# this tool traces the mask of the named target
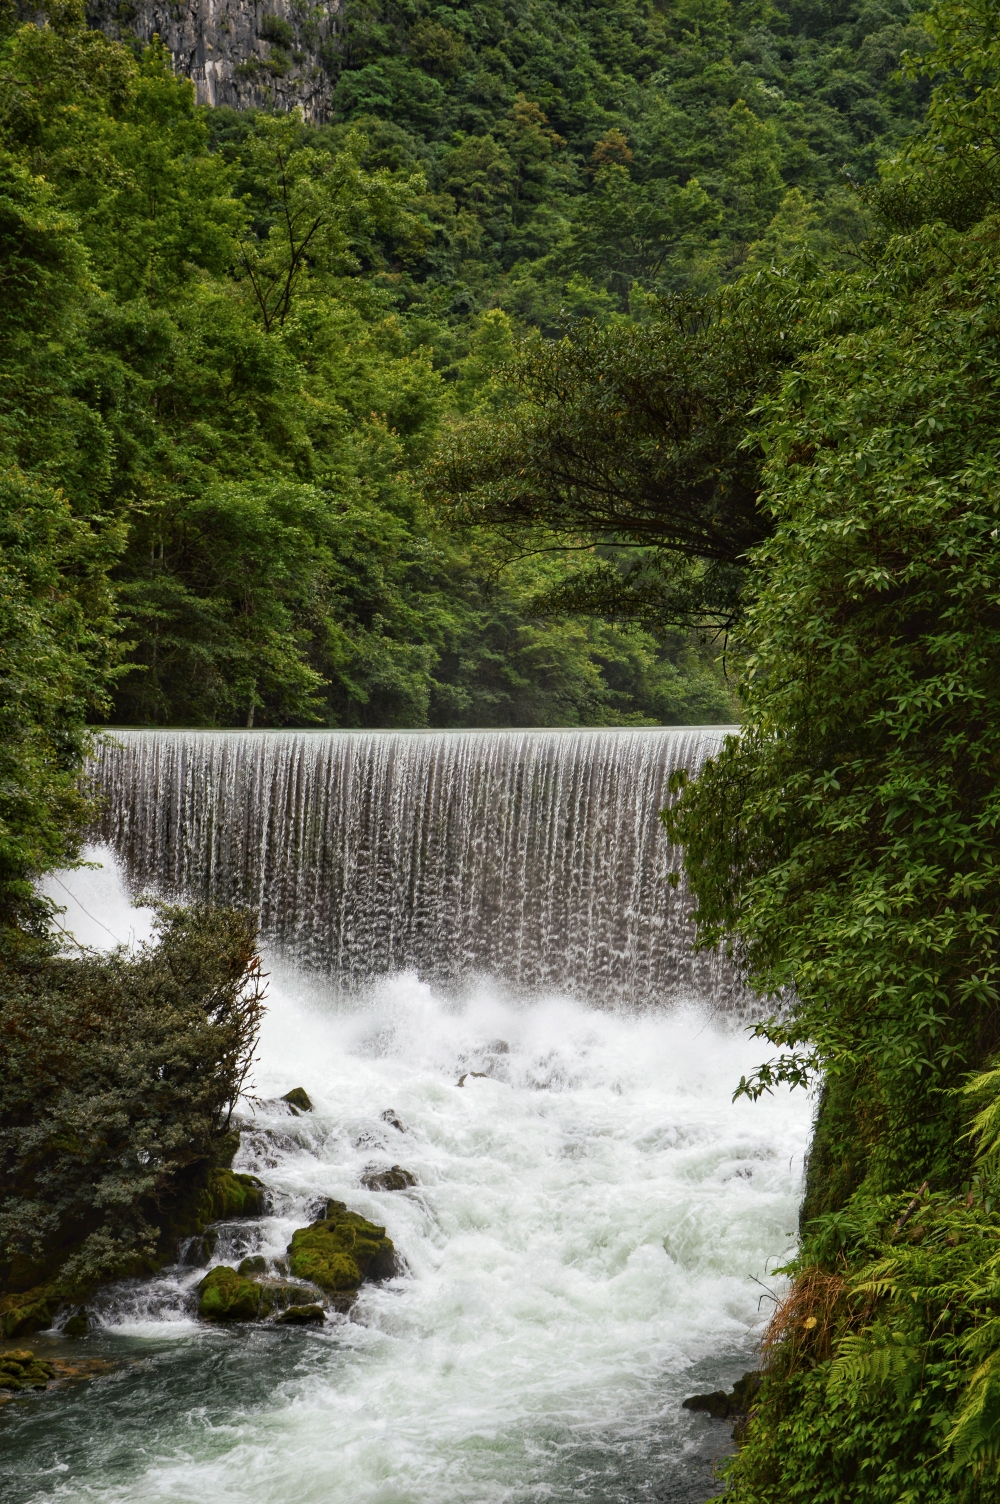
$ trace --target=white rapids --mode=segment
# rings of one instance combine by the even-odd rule
[[[513,998],[482,984],[459,1000],[404,973],[384,980],[364,1002],[338,997],[333,985],[275,962],[254,1091],[271,1106],[244,1107],[244,1139],[236,1167],[258,1173],[271,1193],[272,1216],[224,1229],[214,1260],[230,1262],[251,1250],[278,1255],[324,1196],[334,1196],[386,1226],[406,1267],[396,1280],[365,1289],[350,1318],[333,1317],[323,1329],[206,1329],[190,1317],[190,1292],[203,1271],[175,1268],[154,1280],[106,1290],[95,1306],[103,1329],[87,1343],[127,1361],[98,1394],[24,1410],[14,1504],[51,1499],[121,1504],[567,1504],[706,1500],[713,1491],[712,1459],[729,1450],[728,1428],[680,1409],[685,1394],[729,1385],[748,1367],[769,1306],[770,1270],[792,1246],[811,1105],[801,1093],[732,1103],[733,1087],[761,1051],[738,1026],[684,1003],[665,1011],[610,1013],[556,995]],[[86,944],[141,932],[144,921],[107,871],[63,874],[50,891],[68,906],[61,923]],[[362,1173],[395,1164],[417,1176],[413,1190],[380,1194],[363,1189]],[[316,1111],[294,1118],[276,1098],[295,1085],[307,1089]]]

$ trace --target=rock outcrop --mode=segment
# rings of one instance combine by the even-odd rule
[[[757,1371],[744,1372],[741,1379],[736,1382],[731,1393],[719,1390],[707,1394],[691,1396],[682,1402],[682,1408],[705,1413],[714,1419],[735,1421],[732,1435],[737,1442],[742,1441],[748,1417],[761,1383],[761,1374]]]
[[[320,124],[329,116],[340,9],[339,0],[295,4],[283,0],[123,0],[87,0],[88,24],[126,42],[134,39],[146,45],[157,35],[172,55],[174,70],[191,78],[200,104],[286,110],[300,105],[307,119]]]
[[[53,1365],[36,1358],[31,1350],[16,1350],[0,1355],[0,1390],[14,1391],[32,1389],[45,1389],[56,1371]]]
[[[307,1305],[291,1306],[279,1314],[276,1319],[279,1324],[297,1325],[320,1324],[325,1321],[325,1315],[322,1307],[318,1304],[305,1304]]]
[[[261,1255],[247,1256],[236,1269],[222,1264],[210,1270],[197,1286],[200,1318],[215,1322],[255,1322],[272,1317],[285,1324],[308,1324],[326,1319],[321,1304],[310,1299],[310,1286],[323,1291],[333,1309],[347,1310],[363,1281],[390,1278],[396,1273],[395,1250],[383,1228],[348,1210],[344,1203],[330,1200],[321,1219],[295,1232],[288,1248],[288,1261],[270,1262]]]
[[[245,1259],[237,1269],[223,1265],[214,1267],[197,1286],[199,1298],[199,1316],[204,1320],[220,1322],[237,1322],[260,1321],[278,1312],[279,1319],[290,1311],[301,1312],[312,1307],[308,1302],[311,1291],[300,1284],[266,1276],[266,1263],[262,1258]]]
[[[0,1404],[14,1398],[20,1390],[45,1390],[49,1385],[79,1380],[87,1380],[112,1371],[116,1365],[113,1361],[104,1358],[76,1359],[55,1358],[50,1361],[38,1358],[31,1349],[7,1350],[0,1355]]]
[[[288,1105],[294,1115],[313,1111],[313,1103],[303,1087],[295,1087],[280,1098]]]
[[[264,1209],[263,1184],[254,1176],[236,1172],[223,1165],[201,1166],[160,1207],[150,1207],[150,1218],[158,1222],[159,1241],[155,1255],[124,1261],[118,1277],[150,1273],[177,1257],[179,1247],[185,1246],[184,1261],[191,1263],[207,1262],[215,1242],[208,1227],[215,1222],[259,1216]],[[57,1275],[19,1290],[14,1282],[0,1297],[0,1336],[17,1339],[49,1327],[61,1307],[81,1301],[90,1291]],[[231,1161],[240,1141],[236,1132],[223,1141],[219,1153]]]

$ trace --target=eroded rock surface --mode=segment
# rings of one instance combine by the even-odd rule
[[[157,34],[170,53],[175,70],[192,78],[199,104],[286,110],[299,105],[308,119],[320,124],[329,116],[335,60],[338,52],[339,0],[325,0],[307,5],[278,0],[250,4],[243,0],[101,0],[87,0],[87,22],[115,38],[149,43]]]

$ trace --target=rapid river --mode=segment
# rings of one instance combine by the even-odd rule
[[[607,932],[632,975],[630,998],[601,985],[604,950],[584,973],[545,984],[530,972],[541,953],[527,912],[519,933],[530,954],[487,955],[458,982],[440,946],[345,989],[343,968],[316,966],[318,936],[334,919],[311,910],[303,955],[288,941],[289,912],[270,916],[270,1000],[236,1168],[257,1173],[269,1191],[270,1215],[221,1227],[213,1262],[233,1263],[252,1251],[276,1257],[330,1195],[387,1227],[404,1266],[391,1283],[365,1287],[350,1316],[331,1315],[322,1328],[208,1327],[193,1318],[191,1294],[204,1270],[175,1266],[153,1279],[106,1288],[91,1304],[99,1329],[74,1345],[54,1332],[31,1338],[33,1348],[109,1360],[98,1378],[0,1407],[0,1455],[8,1504],[53,1500],[97,1504],[617,1504],[705,1501],[715,1490],[713,1464],[731,1449],[728,1426],[680,1409],[684,1395],[730,1385],[750,1366],[775,1284],[768,1272],[791,1250],[812,1106],[801,1093],[732,1103],[733,1086],[761,1055],[730,1006],[723,972],[685,973],[674,934],[654,955],[648,933],[610,935],[615,893],[592,854],[592,875],[567,900],[566,935],[584,921]],[[127,900],[165,855],[132,836],[92,852],[103,868],[60,875],[49,890],[67,907],[61,923],[85,944],[137,943],[148,931],[148,914]],[[406,1191],[367,1191],[363,1174],[400,1164],[418,1183]],[[617,789],[605,797],[638,884],[635,844]],[[293,1086],[305,1087],[316,1110],[295,1118],[278,1098]],[[188,872],[163,891],[206,891]],[[120,821],[126,777],[152,774],[116,768]],[[670,738],[632,740],[647,759]],[[538,874],[505,872],[507,883],[530,889]],[[546,892],[562,881],[547,847]],[[643,838],[656,851],[655,798]],[[162,784],[147,820],[163,816]],[[176,823],[162,837],[175,856]]]

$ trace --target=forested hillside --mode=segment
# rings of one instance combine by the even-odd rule
[[[751,261],[799,244],[844,245],[861,220],[840,166],[868,173],[878,141],[909,129],[920,91],[890,78],[901,47],[921,40],[904,15],[881,10],[840,19],[713,5],[665,14],[645,6],[466,8],[421,13],[347,6],[330,60],[333,125],[315,130],[292,118],[199,109],[157,45],[144,50],[104,38],[70,6],[52,8],[47,25],[8,29],[2,100],[9,272],[18,287],[5,354],[3,435],[13,487],[38,486],[74,536],[72,574],[86,555],[91,603],[103,594],[102,647],[92,662],[91,714],[146,724],[540,724],[729,719],[733,713],[711,643],[669,625],[621,634],[599,616],[554,614],[578,554],[538,553],[513,565],[496,535],[442,529],[422,496],[422,470],[441,432],[466,414],[505,404],[491,378],[526,326],[657,317],[651,292],[712,288]],[[277,68],[288,37],[275,24],[270,49]],[[32,526],[15,506],[10,527]]]
[[[525,3],[429,5],[346,0],[337,49],[330,52],[333,118],[364,122],[379,161],[420,167],[428,180],[427,214],[440,227],[424,264],[402,270],[400,289],[421,298],[413,283],[445,284],[451,301],[433,297],[437,307],[502,305],[529,322],[554,330],[564,315],[603,317],[613,310],[642,309],[642,293],[713,289],[744,261],[764,262],[802,242],[845,247],[862,233],[861,216],[846,179],[871,177],[878,155],[920,116],[922,89],[894,77],[901,53],[926,42],[906,3],[841,5],[683,0],[669,6],[622,0],[597,5],[530,0]]]
[[[729,1467],[729,1498],[747,1503],[983,1504],[996,1498],[1000,1473],[1000,1324],[997,1301],[1000,1143],[997,802],[1000,487],[998,483],[997,240],[1000,188],[995,152],[1000,57],[994,5],[945,0],[926,21],[935,43],[922,68],[934,88],[927,121],[907,152],[887,161],[870,200],[874,227],[859,268],[849,275],[806,263],[772,280],[770,296],[802,321],[798,358],[755,411],[766,524],[744,580],[744,728],[668,813],[698,899],[702,940],[734,944],[769,1016],[756,1031],[775,1050],[737,1090],[756,1098],[781,1083],[822,1082],[791,1291],[780,1296],[764,1346],[764,1381],[742,1451]]]
[[[44,956],[45,918],[31,880],[74,855],[87,810],[78,782],[88,720],[229,725],[613,724],[722,719],[735,713],[717,658],[735,662],[744,728],[668,813],[696,894],[704,943],[728,942],[772,1014],[757,1030],[775,1051],[739,1092],[823,1081],[798,1251],[765,1344],[763,1384],[728,1486],[744,1504],[987,1504],[1000,1479],[998,818],[997,230],[999,225],[996,6],[949,0],[918,21],[904,8],[690,5],[385,8],[347,3],[324,59],[329,119],[202,109],[161,48],[107,37],[70,5],[5,33],[0,81],[0,445],[0,921],[5,954]],[[288,78],[307,42],[302,18],[270,17],[248,68]],[[251,936],[239,934],[233,966],[254,967]],[[27,1031],[36,994],[21,989]]]

